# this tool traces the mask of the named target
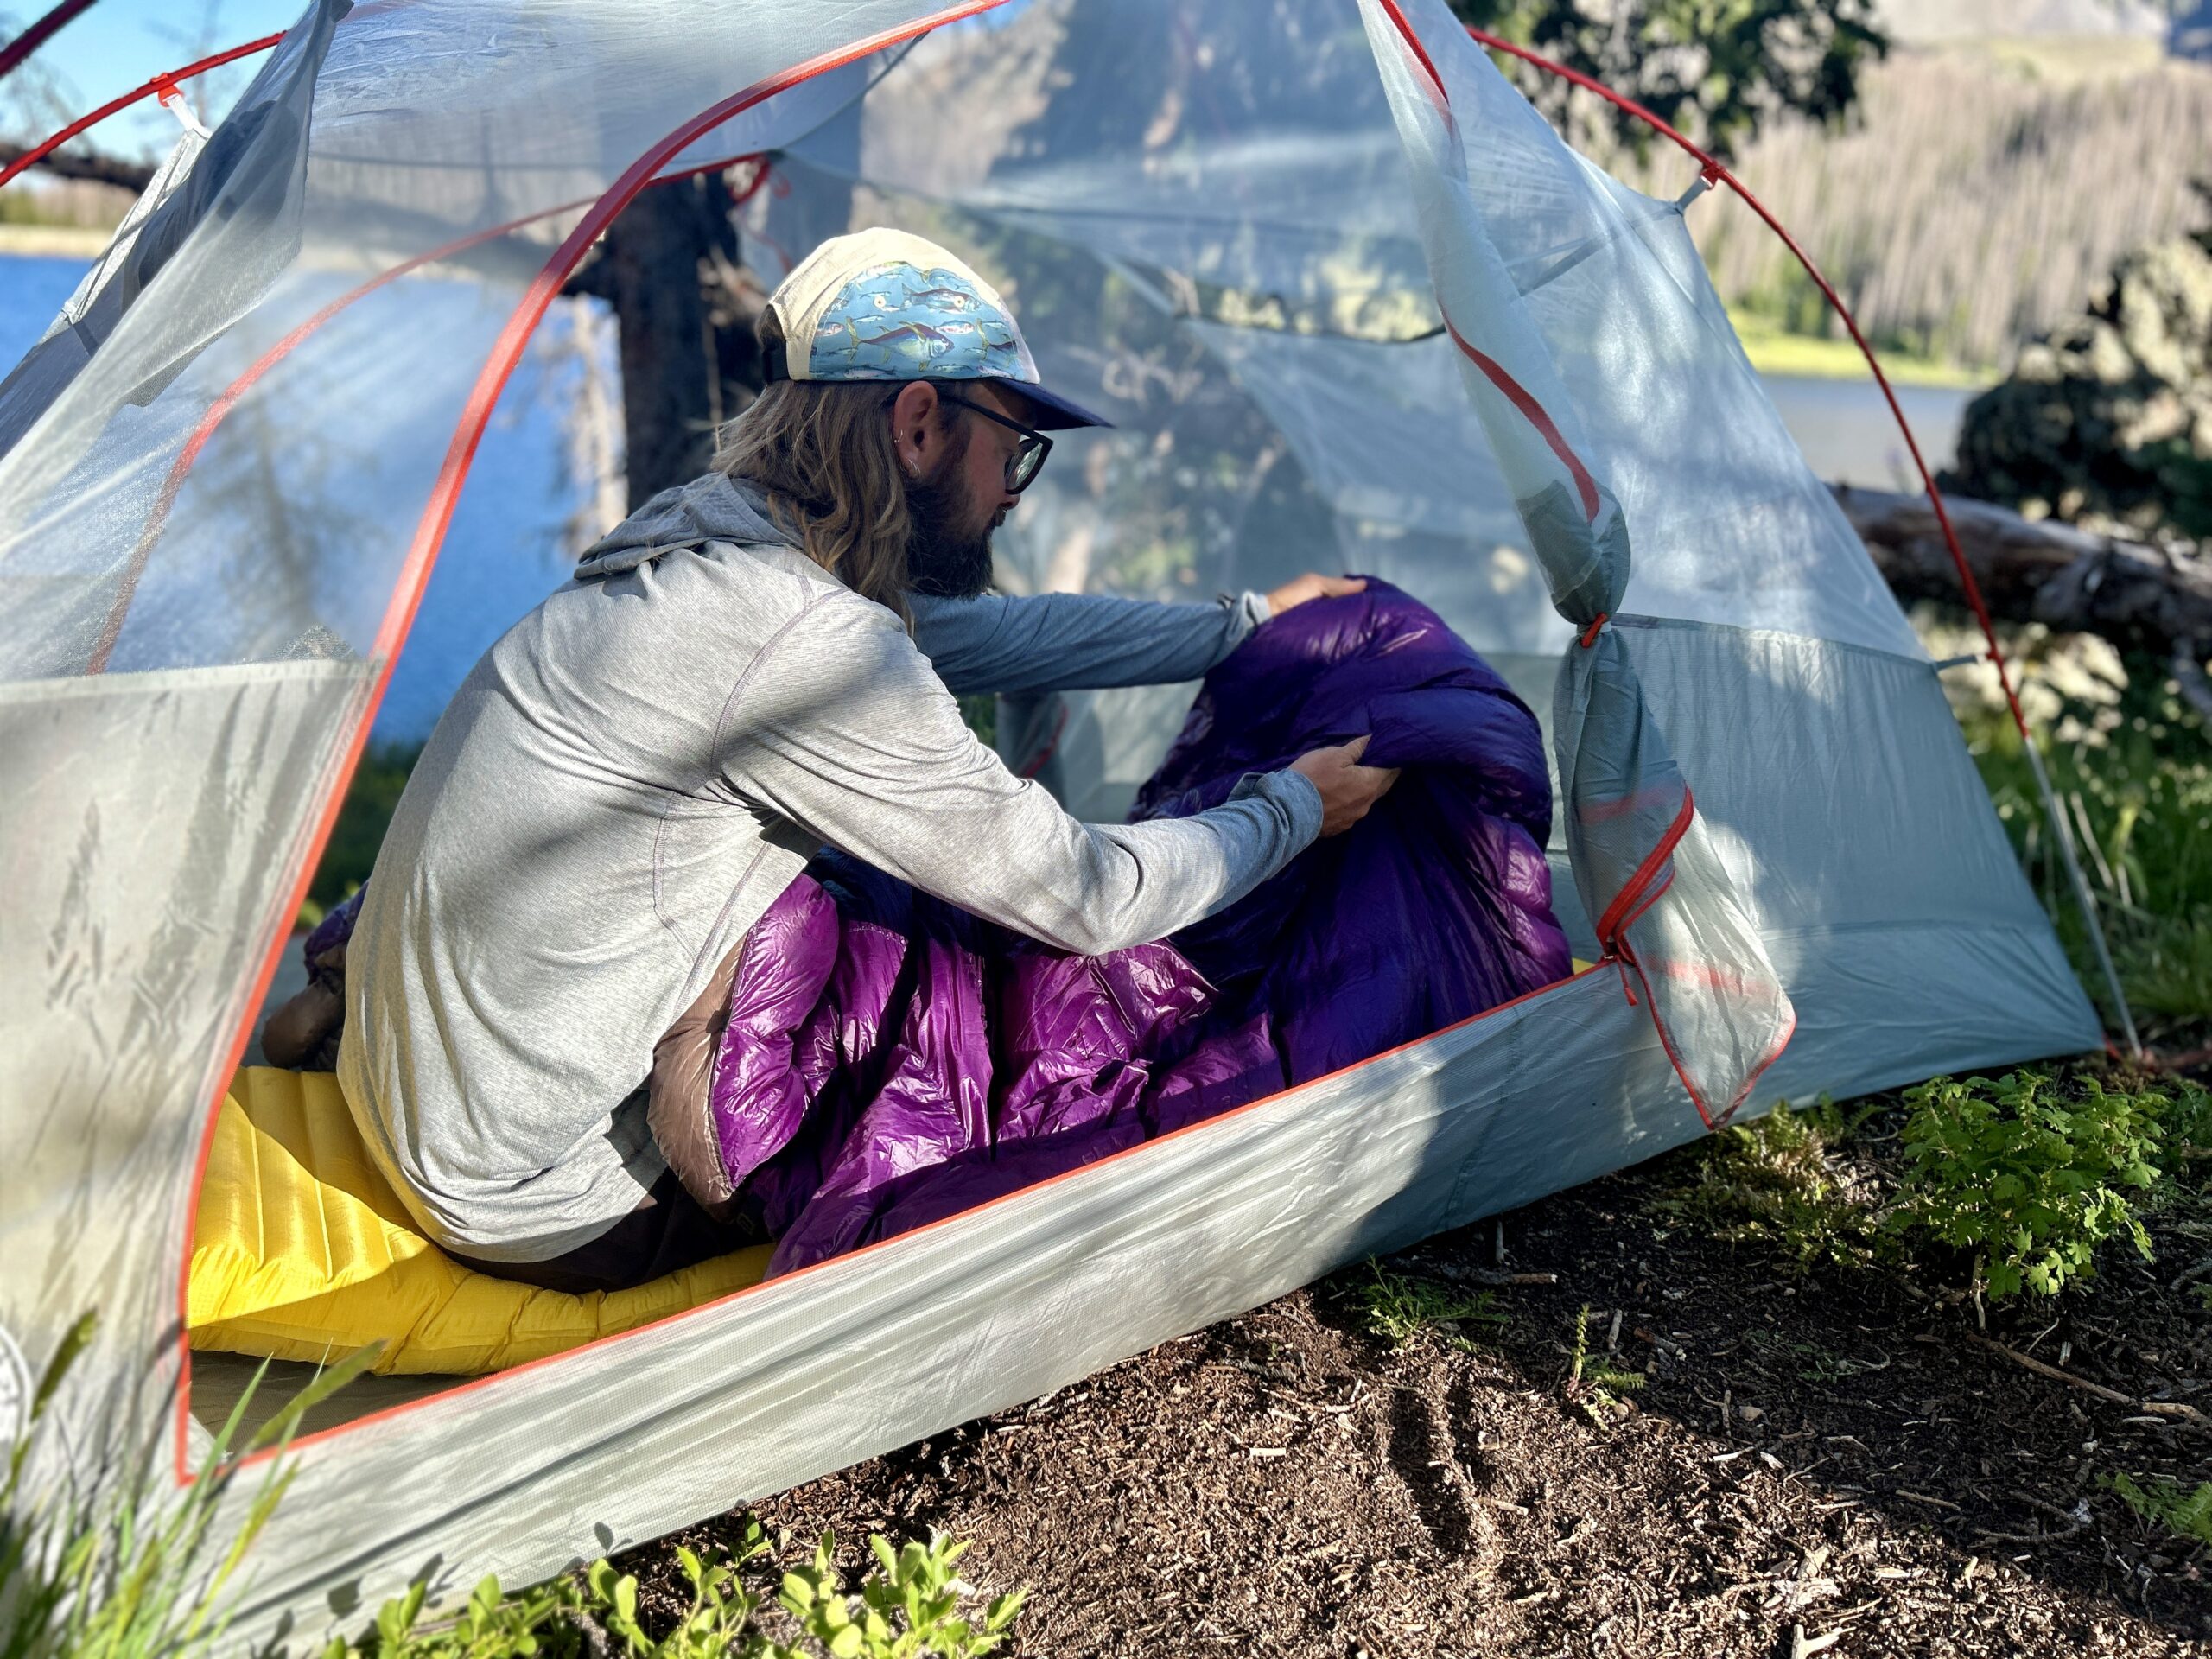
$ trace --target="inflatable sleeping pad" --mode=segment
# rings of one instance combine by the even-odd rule
[[[379,1374],[481,1374],[505,1369],[645,1325],[760,1281],[772,1254],[766,1245],[742,1250],[623,1291],[577,1295],[546,1291],[477,1272],[454,1262],[422,1234],[371,1160],[333,1074],[249,1066],[239,1071],[220,1109],[199,1199],[190,1269],[188,1320],[194,1349],[320,1363],[380,1340],[386,1345],[372,1369]]]

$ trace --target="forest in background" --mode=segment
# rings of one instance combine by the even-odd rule
[[[2191,184],[2212,175],[2212,66],[2168,59],[2152,40],[2058,38],[1893,47],[1888,58],[1862,69],[1859,106],[1842,124],[1829,127],[1795,117],[1777,119],[1735,158],[1736,173],[1798,236],[1845,296],[1877,346],[1964,367],[2002,372],[2029,338],[2072,318],[2122,254],[2197,227],[2203,213]],[[1792,335],[1840,337],[1833,315],[1789,253],[1747,212],[1710,203],[1689,219],[1722,299],[1745,317]],[[1655,195],[1675,196],[1688,184],[1688,162],[1663,146],[1639,154],[1605,143],[1597,122],[1584,122],[1583,147],[1625,180]]]
[[[1877,346],[1923,368],[1948,365],[1956,378],[1993,379],[2031,337],[2070,319],[2122,254],[2198,227],[2202,213],[2191,184],[2212,177],[2212,64],[2170,59],[2153,38],[2115,35],[1893,41],[1887,58],[1860,66],[1858,105],[1840,124],[1778,115],[1732,158],[1738,175],[1789,226],[1844,294]],[[1850,372],[1851,361],[1788,350],[1788,340],[1841,340],[1834,316],[1788,252],[1749,213],[1717,202],[1692,212],[1690,223],[1722,298],[1780,372]],[[104,227],[118,220],[130,197],[122,189],[73,181],[30,179],[0,202],[0,252],[18,225]],[[1624,180],[1653,194],[1673,198],[1687,185],[1688,162],[1669,147],[1623,149],[1586,94],[1569,102],[1577,144]],[[20,141],[61,100],[17,94],[0,108],[0,136]],[[1544,77],[1510,60],[1504,67],[1533,94]],[[20,251],[62,252],[63,246],[32,239]]]

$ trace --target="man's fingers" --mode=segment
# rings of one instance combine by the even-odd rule
[[[1349,595],[1364,591],[1368,582],[1363,579],[1325,575],[1309,571],[1279,587],[1267,595],[1272,614],[1279,614],[1312,599]]]

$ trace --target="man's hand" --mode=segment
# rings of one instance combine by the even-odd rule
[[[1321,834],[1325,837],[1341,834],[1359,822],[1398,779],[1400,769],[1372,767],[1357,764],[1370,741],[1365,734],[1346,744],[1310,752],[1294,762],[1291,769],[1307,777],[1319,791],[1325,810]],[[1320,581],[1317,576],[1300,580]]]
[[[1277,616],[1309,600],[1322,597],[1337,597],[1363,592],[1367,584],[1364,579],[1326,576],[1309,571],[1266,594],[1271,615]]]

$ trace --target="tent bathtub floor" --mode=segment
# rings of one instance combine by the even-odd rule
[[[188,1400],[192,1456],[198,1460],[248,1389],[264,1362],[246,1356],[197,1351],[192,1355]],[[386,1409],[429,1398],[474,1379],[452,1376],[423,1375],[383,1376],[370,1375],[360,1377],[307,1413],[299,1433],[307,1433],[337,1427]],[[272,1360],[243,1418],[234,1442],[246,1441],[317,1376],[319,1368],[305,1363]]]

